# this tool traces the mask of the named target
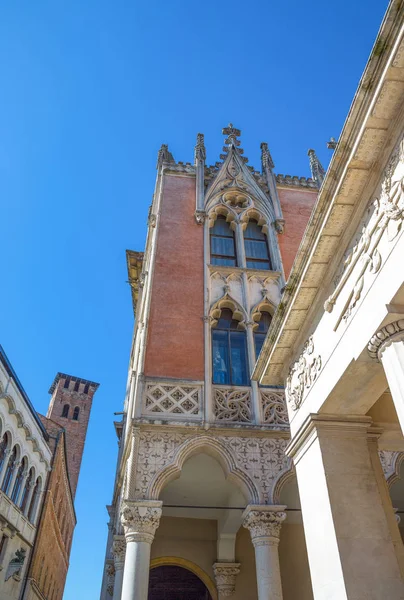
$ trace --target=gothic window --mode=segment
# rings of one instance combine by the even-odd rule
[[[68,418],[69,414],[69,410],[70,408],[69,404],[65,404],[63,407],[62,414],[61,416],[67,418]]]
[[[31,468],[27,477],[22,495],[21,499],[20,508],[24,515],[27,507],[27,503],[31,486],[33,483],[34,476],[34,472],[33,468]]]
[[[73,416],[73,420],[78,421],[80,409],[79,407],[75,407],[74,410]]]
[[[8,495],[9,489],[17,461],[17,446],[14,446],[7,465],[6,470],[1,488],[4,493]]]
[[[0,443],[0,472],[2,468],[4,463],[9,442],[9,436],[7,432],[3,434],[3,436]]]
[[[37,505],[39,501],[39,497],[41,490],[41,480],[39,476],[36,481],[31,501],[28,512],[28,520],[32,523],[34,522]]]
[[[220,317],[214,329],[212,329],[212,358],[213,384],[242,385],[248,385],[247,356],[246,335],[245,331],[239,329],[239,321],[233,319],[233,315],[231,309],[222,309]]]
[[[218,265],[237,266],[235,239],[233,231],[223,215],[218,215],[210,232],[211,264]]]
[[[11,495],[11,500],[16,503],[20,493],[23,481],[27,468],[27,459],[28,458],[24,457],[20,464],[15,481],[13,489]]]
[[[250,220],[248,223],[244,233],[245,250],[246,258],[246,265],[248,268],[261,269],[271,269],[271,263],[269,253],[267,238],[262,229],[255,220]]]
[[[254,330],[254,336],[255,350],[256,358],[258,358],[264,342],[267,333],[272,319],[271,315],[267,312],[262,312],[261,317],[258,323],[258,327]]]

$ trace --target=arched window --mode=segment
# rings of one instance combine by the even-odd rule
[[[74,410],[73,416],[73,420],[78,421],[80,409],[79,407],[75,407]]]
[[[267,312],[262,312],[261,317],[258,323],[258,327],[254,330],[254,337],[256,358],[258,358],[264,342],[267,333],[272,319],[271,315]]]
[[[222,309],[220,317],[214,329],[212,329],[212,352],[213,384],[244,385],[249,385],[249,378],[247,368],[247,359],[246,336],[245,330],[239,330],[239,322],[233,318],[232,310],[227,309]]]
[[[2,470],[6,455],[6,453],[9,443],[9,436],[7,432],[3,434],[3,436],[0,443],[0,471]]]
[[[34,476],[34,470],[32,467],[29,472],[28,476],[25,482],[24,488],[21,499],[20,508],[24,515],[27,507],[27,503],[31,486],[33,482]]]
[[[261,269],[271,269],[271,264],[266,234],[262,230],[262,229],[255,220],[250,220],[248,223],[244,233],[246,264],[248,268]]]
[[[69,414],[69,410],[70,408],[69,404],[65,404],[63,407],[62,414],[61,416],[67,418],[68,418]]]
[[[15,481],[13,489],[11,495],[11,500],[16,503],[20,493],[23,481],[27,468],[27,459],[28,458],[24,457],[20,464]]]
[[[28,512],[28,520],[32,523],[34,522],[37,505],[39,500],[39,496],[41,491],[41,480],[39,476],[36,481],[31,501]]]
[[[9,489],[16,464],[17,460],[17,446],[14,446],[7,465],[6,470],[1,489],[5,493],[8,495]]]
[[[74,391],[76,392],[80,391],[79,390],[80,381],[78,379],[75,383],[74,387]]]
[[[223,215],[218,215],[210,232],[211,264],[218,265],[237,266],[235,239],[233,231]]]

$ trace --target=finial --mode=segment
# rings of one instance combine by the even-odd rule
[[[220,157],[223,160],[225,160],[230,147],[233,146],[237,151],[240,156],[244,153],[244,150],[239,147],[241,143],[237,138],[241,135],[241,130],[234,128],[232,123],[229,123],[228,127],[223,128],[222,131],[223,135],[227,136],[224,142],[225,146],[223,148],[223,152],[226,154],[221,154]],[[244,163],[248,162],[248,157],[241,157]]]
[[[269,150],[268,149],[268,145],[266,142],[262,142],[260,146],[261,150],[261,155],[262,169],[263,173],[266,169],[271,170],[274,168],[274,164]]]
[[[195,148],[195,162],[196,164],[197,160],[204,162],[206,158],[206,151],[204,143],[204,134],[198,132],[197,136],[197,140]]]
[[[163,162],[169,162],[174,163],[175,161],[171,152],[169,152],[167,144],[162,144],[161,147],[158,152],[157,166],[156,167],[157,169],[161,166]]]
[[[332,150],[336,150],[335,149],[338,143],[337,141],[334,137],[330,137],[330,139],[327,143],[327,148]]]
[[[308,154],[310,162],[310,166],[312,174],[312,177],[316,184],[319,189],[323,182],[325,175],[325,171],[318,158],[314,150],[315,149],[309,149]]]

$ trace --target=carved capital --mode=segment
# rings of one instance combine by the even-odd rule
[[[145,500],[143,501],[124,501],[121,510],[121,522],[124,528],[126,541],[127,543],[134,542],[147,542],[151,544],[154,538],[155,533],[159,525],[162,512],[162,501]]]
[[[286,518],[285,506],[257,505],[249,505],[246,509],[243,516],[243,526],[250,531],[251,536],[254,547],[265,545],[278,545],[280,536],[281,525]]]
[[[115,535],[111,551],[113,555],[114,559],[115,569],[117,570],[122,569],[125,561],[126,545],[125,536]]]
[[[219,593],[219,597],[228,597],[233,595],[235,591],[236,578],[240,571],[240,563],[222,563],[218,562],[213,564],[213,568],[217,589]]]
[[[282,234],[284,233],[285,224],[285,220],[283,219],[276,219],[274,222],[274,227],[277,232],[277,233]]]
[[[376,360],[380,360],[384,349],[394,341],[399,341],[404,340],[404,318],[383,327],[373,336],[368,344],[368,352],[371,357]]]

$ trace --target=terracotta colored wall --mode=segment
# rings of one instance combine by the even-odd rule
[[[297,252],[306,227],[314,205],[317,199],[317,190],[306,190],[278,188],[278,192],[285,222],[285,230],[284,234],[278,236],[280,248],[286,279],[288,278]]]
[[[202,380],[204,376],[203,314],[203,227],[196,224],[194,217],[195,207],[195,177],[165,176],[157,244],[155,270],[153,279],[149,325],[145,365],[145,375],[150,376],[166,377]]]

